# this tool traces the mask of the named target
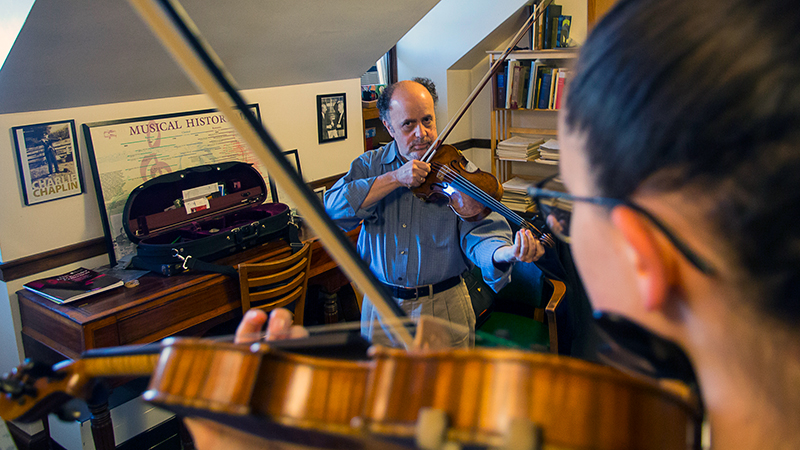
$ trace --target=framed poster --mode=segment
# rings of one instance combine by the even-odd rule
[[[261,173],[268,188],[266,201],[271,202],[275,191],[275,186],[262,162],[244,143],[222,113],[214,109],[195,111],[84,124],[83,130],[86,143],[110,260],[113,267],[120,258],[135,254],[135,244],[130,241],[123,228],[123,211],[129,195],[137,186],[160,175],[202,165],[233,161],[249,162]],[[258,105],[248,105],[256,117],[261,120]]]
[[[75,124],[74,120],[60,121],[16,127],[12,128],[22,185],[23,198],[27,206],[83,193],[83,183],[80,166]]]
[[[335,94],[317,95],[318,138],[320,143],[342,140],[347,138],[346,109],[346,97],[345,93]]]

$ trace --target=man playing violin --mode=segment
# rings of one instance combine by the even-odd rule
[[[431,169],[430,164],[419,160],[438,136],[434,108],[436,97],[435,88],[430,80],[418,79],[414,81],[402,81],[387,87],[377,102],[381,119],[394,141],[379,149],[362,154],[351,165],[349,172],[325,193],[325,207],[331,218],[342,228],[351,229],[362,224],[357,246],[360,254],[378,280],[383,283],[402,309],[412,318],[428,314],[461,326],[452,330],[452,346],[472,346],[475,318],[467,287],[460,276],[469,266],[470,261],[480,267],[486,283],[496,291],[503,287],[510,279],[511,265],[517,261],[534,262],[544,254],[544,246],[527,230],[518,232],[513,238],[510,226],[498,213],[492,213],[484,219],[473,222],[462,221],[446,204],[422,202],[410,191],[424,182]],[[369,299],[364,298],[362,308],[362,334],[372,341],[389,345],[390,341],[380,330],[380,320]]]

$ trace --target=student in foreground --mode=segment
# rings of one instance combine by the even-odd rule
[[[696,369],[709,420],[713,449],[800,449],[800,228],[794,220],[800,211],[800,5],[794,0],[704,0],[621,0],[594,29],[583,49],[560,116],[561,175],[574,201],[569,235],[576,264],[595,309],[619,313],[680,345],[688,354]],[[202,439],[223,436],[218,428],[193,424],[200,449],[216,448]],[[243,326],[255,326],[265,318],[248,316]],[[225,438],[226,449],[232,450],[235,442]]]

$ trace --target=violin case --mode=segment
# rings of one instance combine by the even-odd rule
[[[170,276],[191,269],[237,275],[236,267],[212,264],[215,260],[274,239],[285,238],[295,250],[301,246],[298,236],[298,228],[292,219],[289,206],[280,202],[266,203],[267,187],[262,175],[249,164],[240,161],[198,166],[158,176],[136,187],[128,197],[123,214],[123,224],[126,234],[137,246],[136,254],[130,263],[134,267]]]

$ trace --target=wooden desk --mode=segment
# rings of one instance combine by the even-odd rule
[[[85,350],[104,347],[151,343],[173,335],[200,336],[214,326],[242,316],[238,280],[221,274],[190,273],[168,277],[149,273],[141,277],[139,286],[132,288],[121,288],[99,294],[71,304],[59,305],[25,289],[18,291],[23,343],[27,357],[43,362],[54,363],[66,358],[75,359]],[[319,284],[331,292],[349,282],[319,242],[312,239],[312,258],[309,284]],[[242,262],[258,262],[289,255],[291,249],[285,241],[279,239],[218,260],[219,264],[235,265]],[[99,444],[109,438],[107,434],[100,436],[94,432],[95,416],[103,417],[102,404],[98,411],[92,410],[93,431],[96,448],[113,448],[114,442],[110,419],[101,418],[102,433],[110,433],[110,447]],[[355,242],[359,233],[357,228],[347,234]]]

